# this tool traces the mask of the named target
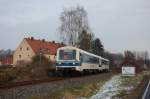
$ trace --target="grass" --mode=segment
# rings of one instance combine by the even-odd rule
[[[10,83],[15,77],[16,79],[16,70],[13,68],[9,68],[11,67],[7,68],[0,68],[0,84]]]
[[[143,86],[143,83],[141,82],[145,82],[146,83],[145,79],[146,81],[147,79],[150,74],[150,72],[148,71],[144,71],[140,73],[135,76],[129,76],[131,77],[123,76],[121,78],[122,82],[121,86],[128,88],[126,87],[131,87],[134,89],[128,90],[123,90],[118,93],[118,94],[113,97],[114,99],[118,98],[125,99],[137,99],[137,98],[140,94],[142,90]]]
[[[127,91],[125,90],[120,91],[117,95],[116,95],[111,98],[114,99],[121,99],[119,98],[123,99],[129,99],[127,97],[125,98],[126,94],[127,96]]]
[[[149,71],[144,71],[140,73],[135,76],[122,76],[121,81],[122,79],[122,85],[125,86],[131,86],[136,87],[139,83],[140,85],[140,83],[144,76],[149,75],[150,73]]]
[[[91,79],[90,81],[82,83],[78,82],[80,83],[74,84],[73,82],[64,86],[58,90],[52,93],[51,93],[48,95],[41,98],[38,97],[36,98],[35,97],[30,99],[74,99],[81,97],[85,97],[87,98],[91,96],[99,90],[106,81],[110,79],[110,77],[105,77],[101,78],[101,77],[98,79]]]
[[[93,93],[97,91],[98,89],[99,91],[99,88],[103,85],[105,81],[100,81],[102,82],[96,81],[95,81],[91,83],[88,83],[80,85],[71,86],[67,86],[64,88],[60,89],[60,90],[53,93],[48,96],[49,97],[53,97],[53,99],[61,99],[63,96],[63,99],[74,99],[78,97],[87,97],[87,98],[91,96],[92,94],[93,96]]]

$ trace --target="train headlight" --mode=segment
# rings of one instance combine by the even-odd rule
[[[73,64],[74,65],[75,65],[74,61]]]

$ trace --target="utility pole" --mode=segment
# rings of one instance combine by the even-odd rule
[[[40,51],[40,67],[41,65],[41,57],[42,53]]]

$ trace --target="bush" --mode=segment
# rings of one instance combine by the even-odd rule
[[[5,82],[12,81],[12,80],[16,82],[21,81],[26,81],[30,80],[39,79],[47,78],[48,76],[48,72],[51,68],[52,64],[48,59],[43,56],[35,55],[37,56],[32,57],[32,61],[28,62],[30,61],[25,61],[23,60],[18,62],[16,66],[17,67],[7,67],[9,66],[1,67],[0,70],[0,82],[3,82],[1,83]],[[41,63],[40,61],[41,59]]]
[[[31,65],[31,70],[33,79],[34,78],[38,78],[39,80],[39,78],[48,77],[48,70],[51,69],[52,65],[52,64],[46,57],[42,55],[40,56],[41,55],[37,55],[32,57],[32,61],[30,65]]]
[[[19,67],[25,67],[32,62],[24,60],[23,60],[17,61],[17,64],[14,66]]]
[[[1,83],[10,81],[14,80],[17,76],[17,74],[16,70],[12,67],[9,67],[5,68],[0,68],[0,81]]]

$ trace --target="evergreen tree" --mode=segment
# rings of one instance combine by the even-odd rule
[[[86,32],[88,31],[83,30],[81,34],[79,35],[78,40],[78,46],[81,50],[82,49],[86,51],[89,51],[91,47],[92,37],[93,37],[92,34],[88,33]]]
[[[96,39],[92,41],[91,46],[91,52],[96,55],[103,56],[104,50],[104,48],[99,38],[96,38]]]

